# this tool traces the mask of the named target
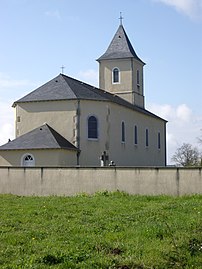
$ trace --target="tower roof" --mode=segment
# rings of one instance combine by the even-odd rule
[[[105,53],[99,58],[97,59],[98,61],[102,60],[128,58],[134,58],[144,64],[145,64],[137,55],[126,33],[122,24],[121,23],[111,42]]]

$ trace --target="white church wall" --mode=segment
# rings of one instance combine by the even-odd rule
[[[165,141],[163,140],[164,136],[164,122],[156,118],[150,117],[141,113],[136,112],[126,108],[121,108],[113,104],[111,111],[111,129],[114,132],[113,139],[111,139],[111,158],[119,165],[142,165],[146,166],[155,165],[165,165]],[[121,142],[121,124],[122,120],[125,124],[125,142]],[[157,141],[158,133],[159,131],[161,135],[161,149],[158,149]],[[134,127],[137,126],[137,145],[135,145],[134,136]],[[146,145],[146,129],[148,129],[149,137],[148,136],[149,142],[148,148]],[[122,156],[119,161],[118,156]]]
[[[132,64],[132,68],[133,72],[132,79],[133,91],[134,91],[142,95],[144,95],[143,88],[144,88],[144,84],[143,79],[144,81],[143,72],[143,64],[138,61],[135,59],[133,59]],[[137,75],[137,71],[139,71],[139,82],[137,76]]]
[[[16,137],[26,133],[46,123],[48,124],[59,133],[71,142],[74,140],[74,131],[75,127],[74,120],[75,114],[76,116],[77,101],[62,100],[58,101],[51,101],[37,102],[21,103],[16,106]]]
[[[110,92],[112,93],[119,94],[120,97],[125,99],[131,103],[133,102],[132,93],[131,95],[132,87],[132,81],[131,62],[127,60],[129,59],[122,59],[118,61],[119,62],[112,60],[103,60],[100,64],[99,71],[100,69],[100,88]],[[117,67],[120,71],[120,79],[119,83],[113,83],[112,80],[112,70]]]
[[[82,165],[100,165],[100,160],[99,158],[104,150],[106,150],[107,146],[106,145],[109,139],[109,135],[110,135],[107,130],[108,126],[107,116],[109,103],[107,102],[92,101],[88,102],[87,100],[82,100],[80,108],[81,106],[80,114],[81,112],[80,127],[80,150],[81,148],[80,163]],[[97,118],[98,124],[98,139],[89,139],[88,136],[88,120],[89,116],[94,116]]]
[[[118,61],[110,60],[103,60],[100,64],[100,69],[101,75],[100,73],[101,81],[100,80],[101,84],[100,83],[101,88],[111,92],[111,93],[119,91],[126,91],[126,89],[130,90],[131,92],[132,85],[132,81],[131,62],[127,60],[129,59],[122,59]],[[116,66],[120,71],[120,79],[119,83],[113,83],[112,80],[112,71]]]
[[[89,101],[81,101],[81,140],[80,144],[81,148],[80,163],[82,165],[100,165],[100,161],[99,158],[104,150],[109,154],[109,159],[114,161],[118,165],[130,166],[139,165],[143,166],[156,165],[165,166],[165,155],[164,126],[165,122],[159,119],[151,117],[124,107],[107,102]],[[96,116],[98,120],[98,139],[93,140],[87,138],[87,120],[90,115]],[[121,142],[121,126],[122,120],[125,124],[125,142]],[[134,145],[134,126],[136,125],[138,129],[138,144]],[[145,143],[146,137],[145,133],[148,128],[149,136],[149,145],[147,148]],[[160,133],[161,139],[161,148],[158,150],[158,133]]]
[[[151,117],[144,114],[107,101],[96,101],[80,100],[80,112],[77,114],[78,102],[71,100],[63,101],[23,103],[17,106],[17,118],[20,117],[20,121],[16,123],[20,135],[21,135],[41,125],[45,122],[66,138],[71,142],[80,147],[81,152],[80,157],[80,165],[93,166],[100,166],[100,155],[105,151],[109,156],[109,160],[113,160],[117,165],[132,166],[143,166],[154,165],[165,166],[165,155],[164,126],[165,122],[157,118]],[[95,116],[98,121],[98,139],[88,139],[88,131],[87,124],[89,116]],[[123,121],[125,125],[125,142],[121,142],[121,125]],[[137,125],[138,142],[136,146],[134,142],[134,126]],[[145,134],[147,128],[149,135],[149,146],[145,146]],[[158,133],[160,133],[161,139],[161,148],[158,150]],[[72,161],[63,165],[75,164],[77,163]],[[61,158],[60,164],[63,166]]]
[[[1,151],[0,160],[0,166],[23,166],[23,162],[22,160],[24,155],[30,155],[33,157],[35,165],[33,166],[69,166],[76,165],[77,163],[77,152],[73,150],[55,149],[50,149],[48,150],[23,150]]]
[[[127,59],[111,60],[102,60],[99,67],[100,72],[99,76],[100,82],[100,88],[108,91],[113,94],[114,93],[118,95],[122,98],[134,104],[134,103],[144,108],[143,87],[143,64],[134,59],[130,59],[126,58]],[[120,79],[119,83],[113,83],[112,78],[112,70],[117,67],[120,72]],[[137,88],[137,70],[139,70],[139,85]],[[136,99],[134,102],[134,97]]]

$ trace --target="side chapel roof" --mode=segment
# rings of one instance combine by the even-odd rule
[[[28,150],[35,149],[61,149],[74,150],[78,150],[77,148],[62,136],[56,131],[47,124],[42,125],[42,126],[35,129],[11,141],[1,146],[0,147],[0,151],[3,150],[11,150],[30,149]]]
[[[105,53],[99,58],[96,60],[99,62],[101,60],[120,59],[127,58],[134,58],[139,61],[143,64],[145,64],[137,55],[128,37],[122,24],[121,23],[111,42]]]
[[[105,101],[109,101],[136,111],[147,115],[153,117],[163,120],[163,119],[145,109],[132,104],[123,99],[116,95],[95,87],[88,84],[67,76],[63,74],[59,74],[58,76],[33,91],[22,98],[14,102],[13,107],[20,103],[31,102],[53,101],[66,100],[84,100]]]

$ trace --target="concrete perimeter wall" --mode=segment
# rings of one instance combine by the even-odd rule
[[[85,193],[92,194],[98,191],[105,191],[103,190],[114,191],[118,190],[126,192],[130,194],[149,195],[177,195],[202,194],[202,168],[147,168],[125,167],[96,167],[92,168],[82,167],[57,168],[49,167],[42,168],[38,167],[29,167],[25,168],[15,167],[0,167],[0,193],[3,194],[9,193],[13,194],[26,196],[33,195],[39,196],[56,195],[65,195],[70,196],[81,193]]]

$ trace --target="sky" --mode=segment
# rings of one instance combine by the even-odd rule
[[[202,146],[197,143],[197,137],[202,137],[202,0],[104,0],[100,1],[88,0],[0,0],[0,30],[1,34],[0,51],[0,145],[15,137],[14,129],[15,115],[12,106],[13,102],[55,77],[61,72],[61,66],[65,66],[64,73],[75,78],[93,85],[98,86],[98,65],[96,61],[106,50],[119,26],[120,11],[122,12],[124,28],[137,54],[146,64],[144,68],[144,90],[147,109],[168,121],[167,126],[167,155],[168,164],[172,164],[171,158],[177,149],[184,143],[189,143],[202,150]]]

